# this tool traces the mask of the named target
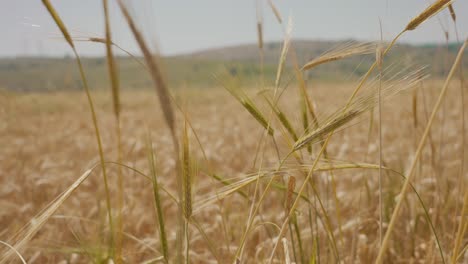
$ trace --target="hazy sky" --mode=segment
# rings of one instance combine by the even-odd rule
[[[256,0],[127,0],[147,38],[156,43],[163,54],[179,54],[214,47],[256,42]],[[409,20],[423,10],[431,2],[428,0],[273,0],[286,22],[290,15],[293,20],[293,38],[334,40],[341,39],[380,40],[379,17],[382,21],[384,39],[389,40],[405,27]],[[70,51],[40,0],[0,0],[0,56],[39,55],[63,56]],[[53,0],[51,1],[74,36],[102,36],[104,31],[102,0]],[[406,34],[400,41],[412,43],[444,42],[442,27],[449,28],[451,39],[455,41],[455,36],[448,12],[444,11],[413,32]],[[116,5],[115,0],[111,0],[111,19],[114,41],[123,47],[137,53],[138,49]],[[266,0],[263,0],[261,9],[263,13],[265,41],[279,40],[283,38],[282,27],[277,22]],[[468,31],[468,0],[458,0],[453,4],[458,14],[458,26],[461,37],[466,39]],[[91,56],[104,55],[104,47],[98,44],[80,43],[78,49],[81,54]]]

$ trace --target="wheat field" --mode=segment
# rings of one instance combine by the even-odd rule
[[[133,90],[120,87],[116,61],[113,56],[112,28],[107,22],[105,38],[97,44],[107,46],[108,86],[90,89],[73,38],[49,1],[43,0],[45,8],[51,15],[75,55],[84,91],[34,92],[0,91],[0,263],[466,263],[468,259],[467,247],[468,211],[466,140],[466,72],[460,62],[467,42],[461,45],[442,76],[431,75],[431,67],[394,62],[386,64],[386,57],[401,35],[409,34],[427,19],[447,8],[456,22],[452,1],[437,1],[408,23],[407,27],[389,43],[347,43],[300,66],[294,51],[294,42],[286,35],[278,61],[276,80],[266,80],[259,74],[257,85],[245,85],[230,71],[212,73],[218,85],[211,87],[168,87],[162,70],[164,65],[150,49],[123,0],[117,2],[143,54],[139,61],[153,83],[146,89]],[[346,81],[315,81],[303,75],[322,64],[333,63],[351,56],[365,56],[371,59],[370,69],[359,78]],[[280,23],[286,23],[272,1],[268,3]],[[263,52],[262,25],[258,21],[259,52]],[[106,22],[109,14],[103,0]]]

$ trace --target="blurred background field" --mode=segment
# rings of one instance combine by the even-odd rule
[[[165,45],[166,52],[160,53],[156,39],[158,35],[150,16],[152,9],[136,12],[141,3],[131,5],[129,1],[111,1],[111,15],[123,20],[109,20],[120,41],[123,27],[138,21],[129,38],[140,46],[123,41],[130,51],[117,51],[113,65],[109,49],[119,50],[118,42],[109,42],[105,53],[105,37],[93,42],[87,36],[70,36],[51,3],[43,0],[42,5],[32,4],[20,20],[27,27],[23,38],[0,26],[10,36],[0,54],[0,263],[52,263],[146,263],[399,263],[467,263],[468,236],[467,143],[466,121],[468,56],[462,57],[465,20],[463,5],[455,5],[461,30],[457,31],[455,13],[444,10],[451,1],[438,0],[419,17],[412,9],[397,12],[387,3],[385,9],[388,29],[380,31],[381,41],[369,42],[362,40],[373,34],[364,33],[353,40],[350,20],[330,19],[330,35],[339,34],[342,38],[304,38],[304,26],[298,25],[298,37],[294,32],[293,19],[286,21],[285,2],[275,6],[273,1],[255,1],[251,19],[239,22],[239,28],[250,20],[254,35],[224,42],[224,38],[244,32],[231,29],[222,34],[214,28],[206,35]],[[183,28],[190,37],[197,25],[216,26],[205,13],[194,15],[188,5],[176,18],[195,23]],[[38,8],[51,17],[66,38],[34,35],[43,32],[42,15],[32,18],[25,16]],[[368,12],[383,9],[364,7],[360,10],[343,3],[330,2],[332,7],[314,10],[339,14],[354,11],[356,19],[378,15]],[[81,21],[87,29],[98,16],[104,23],[103,14],[77,17],[61,2],[57,11],[69,25]],[[32,39],[40,52],[44,37],[57,42],[50,45],[55,52],[21,53],[18,42]],[[402,20],[405,35],[385,55],[382,49],[392,40],[395,22]],[[409,25],[418,19],[432,21],[414,41],[405,37],[417,31]],[[310,3],[304,3],[303,11],[295,2],[299,22],[304,22]],[[173,37],[180,28],[174,24],[172,30],[162,27],[162,36]],[[168,3],[162,20],[170,18],[173,3]],[[80,73],[80,47],[84,50],[81,60],[86,80]],[[213,46],[211,35],[219,38],[219,46]],[[84,0],[82,7],[93,7],[94,2]],[[202,36],[206,37],[206,48],[199,48]],[[355,98],[354,93],[362,80],[364,84]],[[321,65],[307,64],[321,59]],[[405,181],[412,186],[405,192]],[[23,1],[11,5],[26,6]],[[279,29],[269,31],[273,23]],[[138,40],[139,28],[144,38]]]

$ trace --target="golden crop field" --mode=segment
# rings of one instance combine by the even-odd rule
[[[245,257],[255,263],[267,258],[286,212],[287,184],[292,176],[300,187],[316,155],[302,153],[303,167],[292,157],[275,176],[278,158],[269,138],[264,140],[267,146],[254,163],[259,141],[264,130],[221,86],[209,91],[180,91],[180,97],[205,153],[207,161],[192,131],[189,139],[196,171],[193,176],[193,217],[205,234],[206,238],[193,226],[189,227],[191,260],[195,263],[233,258],[244,230],[255,189],[255,181],[245,182],[261,172],[275,177],[274,186],[267,194],[253,222],[245,247]],[[65,92],[54,94],[2,94],[1,174],[12,176],[2,178],[2,213],[1,217],[2,237],[16,233],[78,179],[82,173],[98,164],[97,148],[85,96],[79,92]],[[353,123],[334,135],[327,154],[334,159],[332,166],[322,158],[312,178],[318,197],[309,186],[295,213],[305,257],[315,252],[325,263],[336,258],[329,236],[333,234],[337,253],[344,262],[372,262],[378,250],[378,224],[379,214],[377,125],[370,128],[370,111],[363,119]],[[148,161],[148,134],[152,140],[158,181],[174,197],[176,192],[175,161],[169,132],[160,112],[156,96],[152,90],[121,93],[122,161],[128,167],[121,167],[123,189],[119,189],[119,166],[114,163],[118,160],[114,118],[110,93],[98,92],[93,94],[100,126],[105,157],[109,162],[106,167],[113,208],[117,210],[119,192],[123,192],[122,221],[122,255],[126,262],[141,262],[161,255],[158,227]],[[414,186],[423,201],[438,235],[444,254],[450,255],[463,202],[460,168],[461,143],[459,86],[455,84],[450,87],[441,113],[436,120],[415,172]],[[106,258],[109,230],[106,226],[104,190],[100,168],[96,168],[57,210],[34,237],[26,249],[25,255],[37,262],[57,262],[65,260],[76,263]],[[384,218],[387,223],[403,182],[401,174],[406,171],[417,147],[440,84],[427,81],[414,89],[386,102],[383,108],[383,153],[385,170],[383,181]],[[402,263],[412,259],[440,262],[440,258],[434,236],[416,194],[412,190],[408,195],[392,240],[388,256]],[[352,90],[353,85],[324,83],[310,89],[318,109],[330,110],[341,105]],[[167,193],[161,192],[161,200],[169,243],[174,243],[177,205]],[[300,113],[293,107],[301,101],[292,87],[279,104],[300,132]],[[287,135],[278,132],[277,141],[282,157],[288,152]],[[294,241],[288,239],[289,246],[299,254],[296,236]],[[228,188],[210,175],[217,175],[233,186]],[[265,191],[268,177],[260,181],[259,192]],[[229,190],[237,190],[247,195],[220,193]],[[413,111],[414,99],[418,102],[416,115]],[[317,152],[321,144],[313,144],[313,152]],[[179,114],[177,123],[183,124],[183,117]],[[281,126],[276,120],[272,127]],[[180,126],[178,136],[183,132]]]
[[[106,27],[106,38],[96,41],[107,46],[108,86],[89,90],[85,69],[66,26],[50,2],[42,0],[75,55],[83,90],[76,91],[36,92],[0,91],[0,263],[466,263],[468,259],[467,247],[468,211],[466,107],[468,103],[466,73],[460,63],[467,41],[450,58],[444,76],[430,76],[430,69],[420,66],[386,62],[386,56],[401,35],[409,34],[423,22],[450,5],[451,1],[437,0],[413,19],[391,43],[348,43],[323,54],[300,66],[287,35],[283,44],[274,80],[264,80],[265,76],[259,73],[257,85],[244,85],[233,70],[213,74],[219,85],[211,87],[168,87],[159,58],[152,53],[124,3],[118,0],[119,6],[142,52],[141,67],[152,80],[146,89],[133,90],[119,85],[118,61],[113,58],[110,26]],[[369,69],[358,79],[328,81],[305,78],[305,73],[321,65],[356,56],[373,55]],[[258,23],[259,51],[263,49],[261,24]],[[276,16],[280,15],[272,4]]]

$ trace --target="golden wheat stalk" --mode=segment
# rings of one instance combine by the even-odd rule
[[[454,23],[456,23],[456,14],[452,4],[449,4],[448,7],[451,17]]]
[[[51,202],[49,206],[38,214],[15,236],[20,239],[11,247],[14,249],[9,249],[4,255],[0,256],[0,264],[7,263],[10,258],[18,251],[21,251],[23,247],[27,244],[42,227],[46,222],[59,208],[67,199],[89,176],[96,166],[93,167],[85,172],[66,190],[55,199]]]
[[[183,169],[182,173],[183,173],[184,197],[184,215],[187,221],[189,220],[192,214],[192,193],[191,182],[192,172],[190,156],[189,137],[188,139],[187,121],[185,124],[183,134],[183,139],[182,143],[183,149],[182,153],[183,155],[182,159]]]
[[[123,48],[119,45],[111,40],[111,44],[117,48],[118,49],[125,53],[129,56],[139,64],[146,70],[148,71],[148,69],[146,65],[139,59],[133,54],[127,50]],[[97,37],[82,37],[80,38],[73,38],[74,41],[87,41],[97,43],[106,44],[106,40],[105,38]]]
[[[65,25],[53,6],[51,4],[49,0],[42,0],[43,3],[46,8],[59,28],[63,35],[66,40],[71,47],[74,48],[74,44],[72,40],[71,36],[68,32],[67,27],[66,29]]]
[[[298,139],[297,133],[295,132],[293,127],[291,123],[284,112],[277,106],[279,105],[274,105],[269,98],[265,96],[265,100],[266,100],[268,104],[274,112],[276,116],[283,126],[288,132],[290,134],[294,141],[297,141]]]
[[[225,74],[225,78],[223,79],[218,76],[214,76],[223,86],[237,101],[241,103],[244,108],[252,115],[263,128],[267,130],[268,134],[272,136],[274,135],[274,131],[261,111],[256,107],[254,103],[238,86],[235,79],[230,77]]]
[[[27,264],[26,260],[23,257],[13,246],[5,242],[0,240],[0,244],[4,245],[5,246],[15,254],[16,254],[16,256],[20,259],[21,263],[26,264]]]
[[[257,34],[258,46],[261,51],[263,48],[263,21],[262,12],[261,1],[259,0],[257,0],[256,10],[257,28]]]
[[[150,50],[147,45],[142,34],[138,29],[133,19],[132,18],[128,9],[125,5],[122,0],[117,0],[123,15],[138,45],[144,56],[147,65],[151,73],[151,76],[154,82],[155,86],[163,112],[166,122],[174,135],[175,133],[175,116],[171,104],[170,95],[165,81],[161,70],[157,62],[155,57]]]
[[[341,128],[346,124],[360,115],[378,104],[378,96],[372,88],[378,85],[378,80],[375,79],[369,83],[367,92],[362,95],[357,97],[346,106],[335,112],[323,121],[318,128],[304,135],[297,140],[293,147],[293,152],[298,150],[311,143],[316,143],[317,141],[330,134],[334,131]],[[381,92],[382,99],[387,99],[397,94],[402,91],[412,88],[417,82],[419,80],[426,77],[423,70],[425,68],[417,69],[412,71],[408,68],[400,70],[397,64],[386,67],[382,78],[390,78],[383,83],[384,86]],[[393,72],[397,69],[396,73]]]
[[[263,49],[263,32],[262,25],[259,21],[257,24],[257,31],[258,41],[258,45],[259,49]]]
[[[457,260],[460,252],[460,248],[462,244],[463,238],[466,237],[465,234],[467,232],[468,226],[468,190],[465,190],[464,199],[463,205],[461,211],[461,219],[458,226],[457,233],[455,240],[453,251],[452,255],[451,262],[453,264],[457,263]]]
[[[425,9],[424,11],[410,21],[407,25],[405,29],[405,31],[410,31],[416,29],[419,25],[442,10],[453,2],[452,0],[438,0]]]
[[[90,109],[98,147],[100,162],[102,169],[103,178],[105,190],[106,202],[108,217],[109,224],[110,228],[110,254],[113,258],[114,242],[114,227],[113,223],[112,212],[108,182],[103,149],[99,127],[93,101],[89,89],[87,80],[81,60],[65,25],[54,8],[48,0],[43,0],[42,2],[52,17],[54,21],[61,31],[64,37],[70,46],[75,56],[81,78],[87,98]]]
[[[268,3],[274,14],[276,18],[280,24],[282,23],[282,19],[281,15],[279,11],[275,5],[272,0],[268,0]]]
[[[450,82],[460,62],[465,49],[468,43],[468,38],[461,47],[449,73],[446,79],[430,117],[428,121],[423,135],[418,146],[417,150],[412,162],[410,169],[408,173],[402,189],[399,195],[399,198],[394,210],[393,211],[390,222],[377,257],[376,263],[380,264],[383,262],[383,258],[386,252],[390,238],[392,232],[395,226],[399,213],[404,202],[411,183],[414,177],[414,171],[418,160],[421,154],[433,122],[438,111],[441,105],[446,92]]]
[[[114,112],[116,123],[117,144],[118,154],[118,162],[122,165],[122,148],[121,139],[120,116],[120,91],[118,73],[116,67],[116,63],[112,48],[112,40],[108,7],[108,0],[103,0],[103,4],[105,23],[105,40],[106,54],[109,74],[110,78]],[[123,229],[123,192],[122,171],[122,167],[118,166],[118,185],[119,191],[117,199],[118,209],[119,212],[116,223],[118,231]],[[115,260],[117,264],[123,263],[121,255],[122,251],[122,232],[118,232],[114,235],[116,236],[115,251],[116,255]]]
[[[166,262],[169,260],[168,245],[166,233],[165,228],[165,224],[163,211],[161,203],[161,200],[159,192],[159,184],[157,178],[156,167],[153,149],[153,146],[150,134],[148,130],[147,138],[148,160],[150,166],[150,170],[152,178],[153,188],[153,193],[156,209],[159,226],[159,230],[161,243],[161,248],[164,258]]]
[[[279,60],[276,78],[275,83],[275,88],[279,87],[279,83],[281,79],[281,77],[286,59],[287,54],[291,43],[291,36],[293,25],[292,18],[290,17],[288,21],[288,23],[286,31],[282,49],[281,54]]]
[[[322,64],[339,60],[352,56],[357,55],[372,54],[375,50],[375,44],[371,43],[354,43],[346,43],[342,46],[339,46],[336,48],[323,54],[317,58],[310,61],[304,65],[301,69],[303,71],[309,70]]]
[[[106,34],[105,42],[108,67],[111,84],[114,110],[114,113],[117,119],[119,118],[120,114],[120,97],[119,92],[120,88],[118,74],[116,67],[116,64],[112,48],[112,40],[109,19],[108,4],[108,0],[103,0],[104,9],[105,17],[105,36]]]
[[[192,167],[190,155],[189,137],[188,136],[187,121],[185,121],[182,144],[183,149],[182,152],[182,164],[183,192],[183,208],[185,220],[185,227],[186,249],[186,264],[190,263],[189,253],[190,245],[188,225],[192,216],[192,172]]]
[[[260,111],[253,103],[249,98],[245,98],[240,101],[243,106],[267,131],[269,135],[273,136],[274,135],[274,131],[272,127],[270,126],[268,122],[264,116]]]
[[[174,152],[177,153],[176,164],[177,171],[176,176],[176,180],[179,203],[177,218],[177,224],[178,226],[176,234],[177,262],[182,262],[183,248],[182,243],[185,232],[185,227],[182,204],[183,198],[183,181],[179,171],[181,167],[179,160],[179,146],[178,139],[176,134],[175,117],[171,103],[171,97],[160,67],[155,56],[151,52],[146,43],[142,34],[138,29],[133,19],[132,18],[128,9],[122,0],[118,0],[118,4],[123,15],[139,47],[142,52],[155,87],[163,113],[165,121],[171,131],[172,140],[173,142]]]
[[[287,194],[285,203],[286,213],[289,213],[291,209],[293,201],[294,192],[296,184],[296,181],[294,176],[289,176],[288,181]]]

